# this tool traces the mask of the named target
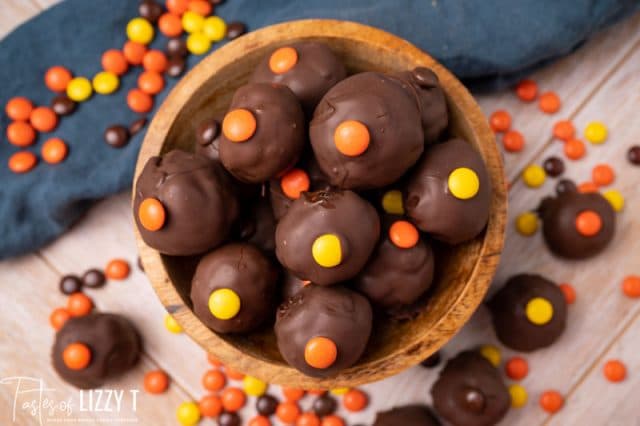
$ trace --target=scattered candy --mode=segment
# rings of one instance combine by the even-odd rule
[[[37,164],[37,160],[36,156],[32,153],[28,151],[20,151],[11,155],[8,160],[8,166],[11,171],[15,173],[25,173],[31,170]]]
[[[276,415],[280,421],[286,424],[291,424],[295,423],[298,418],[301,414],[300,409],[296,403],[291,401],[287,401],[279,404],[276,410]]]
[[[501,353],[499,349],[495,346],[491,345],[482,345],[479,350],[480,354],[490,362],[494,367],[498,367],[500,363],[501,359]]]
[[[220,399],[217,395],[206,395],[199,401],[198,405],[200,412],[202,416],[207,417],[213,418],[219,416],[222,412],[223,408],[222,403]]]
[[[231,319],[237,315],[241,308],[241,300],[237,293],[230,289],[226,288],[218,289],[212,292],[209,297],[208,304],[209,309],[212,315],[218,319],[225,320]]]
[[[182,22],[179,16],[175,14],[171,13],[166,13],[159,17],[158,24],[158,28],[165,36],[170,37],[177,37],[181,35],[183,30]]]
[[[148,94],[139,89],[133,89],[128,92],[127,99],[127,103],[131,110],[135,112],[142,113],[146,113],[150,111],[153,107],[153,98]]]
[[[564,145],[564,152],[567,157],[572,160],[576,160],[580,159],[584,156],[586,152],[586,148],[584,144],[581,140],[575,139],[571,139],[566,141]]]
[[[595,183],[591,182],[584,182],[580,184],[579,184],[577,188],[578,192],[583,193],[594,193],[598,192],[598,187]]]
[[[216,367],[221,367],[223,366],[222,362],[218,360],[215,356],[211,354],[207,354],[207,359],[210,364]]]
[[[229,379],[236,380],[242,380],[245,376],[245,374],[239,371],[233,369],[226,365],[225,370],[225,371]]]
[[[221,401],[224,409],[229,412],[234,412],[239,410],[245,405],[246,399],[245,393],[241,389],[233,387],[231,387],[223,390],[221,394]]]
[[[366,126],[361,122],[354,120],[348,120],[340,123],[335,130],[334,135],[334,142],[337,150],[345,156],[354,157],[362,155],[367,149],[370,143],[370,133]]]
[[[629,275],[623,279],[622,286],[623,293],[630,298],[640,298],[640,276],[633,275]]]
[[[525,102],[530,102],[534,100],[537,96],[538,89],[537,84],[532,80],[527,80],[527,79],[520,81],[517,85],[515,91],[519,99]]]
[[[188,50],[186,46],[186,42],[183,38],[177,37],[179,38],[172,38],[167,41],[166,51],[169,56],[178,56],[183,57],[188,54]]]
[[[395,246],[406,249],[414,247],[419,242],[419,233],[416,227],[410,222],[403,220],[398,220],[393,223],[389,229],[389,238]]]
[[[150,95],[155,95],[161,92],[164,88],[165,84],[164,79],[160,73],[153,71],[144,71],[138,78],[138,86],[141,90]]]
[[[270,395],[263,395],[256,399],[256,409],[258,413],[265,416],[269,416],[273,415],[276,411],[278,404],[278,400],[274,397]]]
[[[45,74],[44,81],[45,79],[45,84],[51,91],[56,92],[65,92],[66,88],[73,77],[71,72],[64,67],[60,66],[54,66],[49,68]]]
[[[150,50],[144,55],[143,60],[143,66],[146,71],[153,71],[159,73],[163,73],[167,68],[168,64],[168,60],[166,56],[162,51],[153,49],[155,50]]]
[[[147,47],[143,44],[128,40],[124,45],[122,52],[127,61],[132,65],[140,65],[147,51]]]
[[[323,395],[315,400],[313,403],[312,408],[315,414],[322,417],[332,414],[336,411],[337,407],[336,400],[332,397],[328,395]]]
[[[86,368],[90,364],[91,358],[91,351],[88,346],[82,343],[70,343],[64,350],[62,355],[63,361],[66,367],[72,370],[81,370]]]
[[[71,316],[76,317],[84,316],[89,314],[92,310],[94,305],[92,300],[87,296],[81,292],[77,292],[70,295],[67,302],[67,309]]]
[[[601,144],[605,142],[607,138],[608,134],[607,127],[603,123],[598,121],[594,121],[587,124],[584,131],[584,135],[587,140],[593,144]]]
[[[188,36],[187,41],[187,48],[192,54],[197,55],[201,55],[208,52],[211,47],[211,42],[209,38],[205,34],[201,33],[193,33]]]
[[[552,114],[557,112],[561,107],[561,102],[559,96],[554,92],[547,92],[540,95],[539,102],[539,107],[541,111],[547,114]]]
[[[519,152],[523,149],[525,144],[525,140],[523,136],[520,132],[513,130],[506,132],[503,137],[502,142],[503,140],[503,145],[506,151],[511,152]]]
[[[508,389],[511,399],[511,406],[515,408],[520,408],[527,404],[526,403],[528,399],[528,395],[525,388],[518,384],[511,384]]]
[[[571,304],[575,303],[577,297],[576,292],[574,288],[571,284],[565,283],[563,283],[559,285],[559,286],[564,295],[566,303],[570,305]]]
[[[168,11],[177,15],[181,15],[188,10],[188,8],[189,0],[166,0],[165,4]]]
[[[104,133],[104,139],[106,143],[112,147],[116,148],[120,148],[125,146],[129,143],[130,135],[128,129],[123,126],[119,125],[115,125],[106,129]]]
[[[186,33],[193,33],[200,32],[204,24],[204,18],[203,16],[192,11],[186,11],[182,16],[181,21],[182,27]]]
[[[248,426],[271,426],[271,422],[270,421],[267,417],[260,415],[254,417],[249,421]]]
[[[615,190],[608,190],[602,193],[602,194],[609,202],[614,210],[614,211],[619,212],[623,210],[625,202],[623,195],[619,191]]]
[[[558,139],[565,142],[569,140],[574,138],[576,130],[572,122],[568,120],[560,120],[554,124],[553,131],[553,136]]]
[[[640,146],[634,146],[630,147],[627,153],[627,158],[630,163],[636,165],[640,165]]]
[[[245,376],[243,380],[243,388],[246,394],[252,396],[258,397],[262,395],[266,392],[268,385],[267,383],[254,377],[249,376]]]
[[[159,394],[163,393],[168,389],[169,381],[169,377],[164,371],[160,370],[155,370],[146,373],[144,377],[143,386],[146,392],[152,394]]]
[[[218,426],[241,426],[241,418],[237,413],[233,412],[224,412],[219,415],[218,420]]]
[[[226,383],[226,378],[224,374],[219,370],[211,369],[204,374],[202,378],[202,384],[205,389],[211,391],[217,391],[221,390],[225,387]]]
[[[115,73],[107,71],[103,71],[96,74],[92,81],[93,90],[98,94],[107,95],[114,93],[118,88],[120,83],[119,79]]]
[[[549,176],[553,177],[557,177],[563,174],[565,170],[565,166],[563,161],[557,157],[551,157],[546,159],[543,163],[543,167],[545,171]]]
[[[621,361],[613,359],[615,360],[610,360],[605,363],[603,369],[603,374],[607,380],[614,383],[623,381],[626,377],[626,367]]]
[[[531,212],[526,212],[519,215],[516,219],[516,229],[521,235],[526,236],[530,236],[534,235],[537,231],[539,226],[538,217],[535,213]]]
[[[69,115],[74,112],[77,105],[74,101],[69,98],[66,94],[62,94],[55,97],[52,101],[50,105],[52,110],[59,116],[65,116]]]
[[[500,132],[504,132],[508,131],[511,125],[512,120],[510,115],[507,111],[503,110],[497,110],[490,115],[489,119],[489,123],[492,130],[497,133]]]
[[[7,103],[5,107],[5,111],[8,117],[13,120],[18,121],[27,121],[30,117],[31,113],[33,109],[33,105],[30,100],[24,97],[15,97],[10,99]]]
[[[543,185],[546,178],[546,174],[544,169],[538,165],[530,165],[525,168],[522,174],[523,181],[528,187],[533,188],[537,188]]]
[[[166,314],[164,320],[164,324],[166,329],[171,332],[176,334],[184,332],[182,328],[177,322],[170,314]]]
[[[188,4],[188,10],[192,11],[204,17],[209,15],[212,13],[213,9],[212,3],[208,0],[190,0]]]
[[[106,278],[103,272],[97,269],[89,269],[82,277],[82,285],[91,288],[98,288],[103,286],[106,282]]]
[[[92,87],[91,83],[87,78],[83,77],[74,77],[69,83],[67,87],[66,92],[67,96],[72,100],[76,102],[81,102],[85,101],[91,97],[92,93]]]
[[[176,417],[181,426],[192,426],[198,423],[201,416],[199,408],[197,404],[193,402],[189,401],[190,402],[184,402],[179,405],[176,412]]]
[[[242,35],[246,32],[246,27],[243,23],[239,22],[232,22],[228,24],[226,34],[227,39],[232,40]]]
[[[213,16],[206,19],[203,24],[202,32],[210,41],[215,42],[222,40],[225,36],[227,32],[227,28],[226,24],[224,20],[217,16]]]
[[[62,139],[58,138],[51,138],[46,141],[42,146],[41,155],[44,161],[50,164],[56,164],[60,163],[65,159],[68,152],[68,147]]]
[[[146,19],[152,23],[156,23],[159,17],[163,12],[163,7],[154,0],[144,0],[139,4],[138,11],[140,16]]]
[[[34,128],[28,123],[23,121],[14,121],[7,126],[6,133],[7,138],[11,144],[20,147],[26,147],[32,145],[35,141],[36,137],[36,133]]]
[[[321,426],[345,426],[345,424],[344,420],[340,417],[336,415],[330,415],[322,418]]]
[[[71,318],[71,314],[64,308],[57,308],[52,311],[49,317],[50,324],[56,331],[61,329],[65,322],[70,318]]]
[[[30,117],[30,122],[34,129],[41,132],[49,132],[53,130],[57,127],[58,121],[58,117],[52,109],[48,107],[41,106],[36,108],[32,110]]]
[[[615,173],[613,169],[609,165],[605,164],[598,164],[593,168],[592,173],[592,179],[595,184],[599,186],[605,186],[609,185],[613,183],[615,179]]]
[[[68,295],[82,291],[82,281],[77,276],[73,275],[65,275],[60,279],[59,284],[59,289],[63,294]]]
[[[130,272],[130,268],[129,264],[126,260],[122,259],[113,259],[106,265],[105,270],[105,275],[108,279],[115,280],[124,280],[129,276]]]
[[[344,395],[343,400],[343,406],[349,411],[354,412],[358,412],[363,410],[368,404],[368,396],[363,392],[357,389],[351,389]]]
[[[505,372],[508,377],[513,380],[520,380],[524,379],[527,375],[529,370],[528,362],[523,358],[518,356],[515,356],[506,361],[505,366]]]
[[[539,404],[543,410],[551,414],[558,412],[564,404],[564,399],[560,393],[554,390],[549,390],[542,393],[539,400]]]
[[[145,45],[149,43],[153,40],[154,36],[154,31],[153,27],[150,22],[143,18],[135,18],[130,20],[126,28],[126,33],[129,40]]]
[[[337,266],[342,262],[342,249],[340,240],[338,236],[331,234],[323,234],[314,240],[312,247],[312,256],[315,262],[322,267],[329,268]]]
[[[296,423],[296,426],[319,426],[321,425],[321,421],[319,417],[314,413],[310,412],[306,412],[308,413],[303,413],[298,419]]]
[[[122,51],[115,49],[109,49],[102,54],[101,60],[101,64],[104,70],[105,71],[110,72],[116,75],[116,76],[120,76],[124,74],[128,71],[129,63],[125,55]]]
[[[305,391],[301,389],[283,387],[282,390],[284,396],[287,401],[291,401],[294,402],[298,401],[304,397],[305,393]]]

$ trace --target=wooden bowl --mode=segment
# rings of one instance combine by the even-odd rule
[[[180,81],[162,104],[151,123],[140,152],[135,173],[136,179],[148,159],[176,148],[192,150],[196,126],[205,119],[225,112],[236,89],[246,83],[258,62],[276,47],[299,40],[313,40],[326,43],[344,62],[350,72],[371,71],[391,72],[408,70],[418,66],[427,66],[436,72],[446,93],[450,114],[450,129],[452,134],[466,139],[480,152],[487,166],[493,186],[491,213],[486,231],[474,240],[446,251],[438,260],[438,274],[435,288],[427,306],[416,319],[402,323],[377,325],[365,354],[356,365],[328,379],[316,379],[305,376],[285,363],[279,354],[272,329],[246,336],[219,335],[207,328],[193,313],[189,296],[191,278],[198,258],[178,258],[162,255],[145,244],[137,233],[137,239],[144,268],[162,303],[187,333],[206,350],[233,368],[271,383],[309,389],[353,386],[382,379],[395,374],[422,361],[446,343],[466,322],[481,302],[494,274],[503,245],[506,215],[506,190],[501,157],[486,119],[470,94],[454,76],[428,55],[408,42],[381,30],[355,23],[330,20],[302,20],[270,26],[243,36],[210,54]]]

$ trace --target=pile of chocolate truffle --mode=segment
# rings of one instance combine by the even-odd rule
[[[197,124],[193,152],[174,150],[148,160],[135,185],[134,217],[144,242],[166,256],[201,256],[192,280],[191,299],[196,316],[216,333],[248,333],[274,325],[280,355],[292,366],[309,376],[326,378],[356,363],[364,352],[373,329],[374,315],[406,319],[418,313],[428,295],[439,262],[433,240],[454,246],[479,236],[488,221],[492,187],[481,155],[466,141],[448,136],[448,112],[444,93],[434,72],[424,67],[392,74],[364,72],[348,76],[344,65],[327,45],[316,42],[296,42],[273,50],[256,68],[248,83],[236,91],[226,114]]]

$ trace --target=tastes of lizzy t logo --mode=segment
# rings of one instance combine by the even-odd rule
[[[28,424],[63,423],[106,423],[110,422],[119,423],[138,423],[137,417],[122,417],[118,414],[126,412],[128,416],[137,411],[137,401],[138,389],[121,390],[111,389],[80,390],[77,400],[71,396],[64,399],[56,398],[57,389],[45,387],[44,379],[22,376],[0,378],[0,385],[13,388],[13,403],[12,410],[3,410],[5,415],[9,414],[15,424],[26,417],[33,420]]]

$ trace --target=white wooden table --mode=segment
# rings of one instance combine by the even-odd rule
[[[520,154],[505,154],[507,176],[513,184],[510,193],[510,218],[505,253],[495,282],[499,287],[510,275],[520,272],[538,272],[558,282],[571,282],[577,291],[577,302],[570,307],[568,328],[558,343],[549,348],[525,356],[530,365],[530,375],[522,382],[531,397],[524,408],[511,410],[502,425],[640,425],[640,301],[627,298],[620,291],[621,278],[631,273],[640,274],[640,189],[640,169],[625,161],[627,147],[640,142],[640,15],[600,34],[577,52],[532,76],[543,90],[556,90],[563,102],[561,111],[553,116],[543,115],[535,105],[521,103],[511,91],[478,98],[486,114],[503,107],[512,113],[515,128],[524,133],[528,144]],[[84,418],[90,424],[106,419],[129,419],[145,425],[175,425],[175,409],[181,401],[197,400],[206,393],[199,382],[208,366],[204,352],[185,335],[173,335],[163,328],[164,311],[143,274],[135,267],[136,257],[128,195],[123,193],[98,203],[82,221],[56,242],[30,255],[0,263],[0,324],[0,377],[9,383],[0,384],[0,425],[12,425],[16,385],[9,377],[31,377],[41,379],[48,390],[43,394],[55,403],[70,399],[74,403],[72,418]],[[601,120],[609,126],[610,138],[603,146],[588,146],[588,157],[576,162],[567,161],[567,176],[580,182],[589,180],[592,167],[601,161],[613,165],[618,175],[613,186],[626,196],[626,207],[618,217],[619,230],[611,247],[595,259],[580,263],[561,261],[550,256],[539,235],[525,239],[514,231],[513,220],[520,212],[535,208],[541,197],[552,192],[556,181],[549,179],[541,189],[528,189],[517,177],[527,164],[540,163],[550,155],[562,156],[562,145],[551,138],[551,126],[558,119],[572,119],[581,132],[588,121]],[[110,282],[105,288],[89,292],[100,310],[126,313],[142,331],[145,339],[144,357],[135,371],[107,387],[127,390],[120,412],[79,412],[79,391],[62,382],[51,369],[49,357],[54,334],[47,321],[52,308],[65,304],[65,297],[56,290],[61,274],[80,273],[91,267],[103,267],[109,259],[122,256],[131,262],[134,271],[128,281]],[[346,415],[349,424],[371,423],[377,411],[412,402],[430,402],[429,389],[438,371],[415,367],[397,376],[362,387],[370,394],[370,406],[362,413]],[[446,357],[460,350],[486,343],[497,344],[485,308],[481,308],[461,333],[443,349]],[[0,37],[22,22],[52,4],[57,0],[0,0]],[[172,380],[168,393],[152,397],[141,391],[144,372],[159,368],[167,370]],[[549,416],[536,404],[540,392],[555,388],[566,396],[566,405],[557,415]],[[627,364],[628,378],[617,385],[605,381],[601,371],[605,359],[619,358]],[[38,418],[20,407],[23,402],[37,399],[37,395],[24,393],[17,396],[15,425],[38,424]],[[43,422],[65,419],[65,413],[41,411]],[[254,398],[241,413],[246,423],[253,413]],[[139,390],[136,409],[132,408],[130,389]],[[36,385],[24,379],[20,389],[25,390]],[[278,395],[280,390],[274,386],[268,391]],[[503,360],[513,353],[503,349]]]

